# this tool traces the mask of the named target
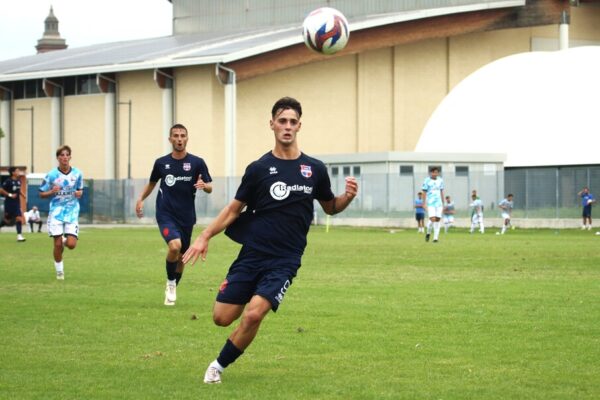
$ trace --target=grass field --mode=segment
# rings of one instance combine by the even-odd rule
[[[329,234],[319,227],[312,229],[302,267],[277,314],[268,315],[256,340],[242,357],[224,373],[222,385],[203,385],[202,378],[206,365],[216,357],[231,329],[213,326],[210,313],[216,292],[238,247],[221,235],[212,240],[207,263],[188,269],[178,290],[178,303],[173,309],[163,306],[165,247],[156,228],[83,229],[77,250],[65,254],[66,281],[56,281],[51,256],[51,242],[45,234],[27,234],[27,243],[16,243],[13,232],[0,234],[0,399],[550,399],[599,399],[600,389],[600,237],[578,230],[514,230],[501,237],[490,233],[470,235],[462,229],[442,236],[439,244],[427,243],[412,230],[392,233],[384,229],[334,228]]]

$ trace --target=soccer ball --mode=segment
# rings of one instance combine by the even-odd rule
[[[343,49],[346,45],[348,41],[350,33],[348,27],[348,22],[342,13],[334,8],[322,7],[311,12],[305,19],[303,23],[303,38],[307,47],[319,53],[329,55],[333,54]]]

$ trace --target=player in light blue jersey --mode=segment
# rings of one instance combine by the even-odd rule
[[[471,217],[471,222],[470,233],[473,233],[476,227],[479,226],[480,233],[484,234],[483,211],[483,204],[481,200],[477,195],[474,190],[471,197],[472,201],[469,206],[472,208]]]
[[[439,238],[440,226],[440,222],[444,206],[444,196],[443,192],[444,188],[444,184],[443,180],[439,175],[439,167],[432,167],[430,170],[430,176],[425,179],[422,188],[424,195],[424,202],[427,207],[429,220],[427,224],[427,231],[425,240],[429,242],[432,226],[434,233],[433,242],[437,242]]]
[[[49,236],[53,237],[54,243],[53,252],[57,279],[64,280],[63,250],[65,246],[72,250],[76,247],[78,238],[78,220],[80,207],[79,200],[83,194],[83,177],[80,171],[70,165],[71,155],[71,150],[69,146],[63,145],[55,152],[59,166],[48,173],[39,189],[41,198],[51,198],[47,225]]]
[[[498,203],[498,206],[501,210],[501,216],[504,222],[502,227],[501,234],[504,234],[505,232],[511,224],[511,218],[513,206],[513,194],[508,194],[506,198],[502,200]]]
[[[445,197],[446,201],[445,206],[443,210],[443,219],[444,223],[445,233],[447,233],[449,228],[453,226],[454,223],[455,205],[450,196]]]

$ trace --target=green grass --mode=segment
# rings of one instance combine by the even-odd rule
[[[312,229],[303,265],[278,313],[268,315],[256,339],[243,356],[224,373],[222,385],[204,385],[201,379],[207,364],[215,358],[232,328],[220,328],[212,325],[211,312],[216,291],[239,247],[220,235],[212,240],[207,263],[188,269],[178,290],[178,303],[173,309],[163,306],[165,246],[156,228],[83,229],[77,250],[65,254],[66,281],[55,281],[50,239],[44,234],[27,234],[27,243],[15,243],[13,232],[0,234],[0,399],[415,399],[597,399],[600,393],[600,237],[577,230],[514,230],[505,235],[470,235],[461,229],[442,236],[439,244],[427,243],[412,230],[392,233],[384,229],[333,228],[328,234],[320,227]]]

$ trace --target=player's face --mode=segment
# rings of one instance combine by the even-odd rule
[[[64,168],[69,166],[71,158],[71,156],[67,150],[63,150],[57,157],[58,163],[59,161],[59,166]]]
[[[18,178],[18,176],[19,176],[21,172],[18,168],[14,170],[11,175],[11,178],[14,179]]]
[[[187,130],[179,128],[174,128],[176,129],[172,129],[169,138],[170,143],[172,144],[173,150],[177,152],[181,152],[185,151],[187,145],[188,137]]]
[[[439,171],[437,170],[432,170],[431,173],[431,177],[432,179],[436,179],[438,177],[439,173]]]
[[[275,116],[274,119],[270,120],[270,126],[274,133],[276,142],[283,145],[290,145],[294,143],[296,139],[297,133],[300,129],[301,125],[298,115],[295,110],[289,109],[279,110]]]

